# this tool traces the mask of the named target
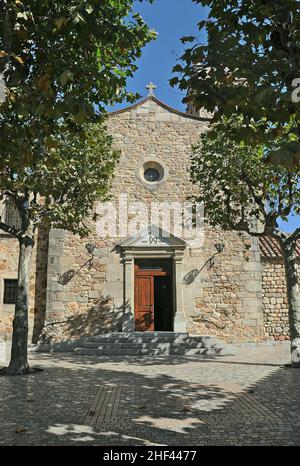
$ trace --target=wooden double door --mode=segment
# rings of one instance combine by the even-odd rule
[[[140,259],[135,261],[135,331],[173,331],[173,306],[172,273],[172,263],[168,260],[153,259],[153,260]]]

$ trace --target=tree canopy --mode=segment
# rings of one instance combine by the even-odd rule
[[[0,158],[0,198],[12,201],[19,213],[21,221],[17,227],[5,223],[5,218],[0,220],[0,229],[12,234],[20,239],[28,234],[29,226],[35,227],[44,221],[57,228],[62,228],[69,231],[83,235],[88,232],[88,226],[84,221],[93,208],[96,200],[102,200],[106,198],[118,154],[112,147],[112,138],[108,136],[102,124],[85,124],[78,135],[68,131],[63,125],[57,133],[52,134],[51,145],[47,150],[41,151],[33,164],[27,167],[18,167],[18,161],[11,157],[5,155]]]
[[[0,103],[0,194],[13,200],[24,220],[23,225],[35,224],[41,216],[69,229],[81,228],[79,219],[85,212],[87,202],[90,207],[96,192],[104,194],[114,158],[110,138],[105,139],[104,130],[98,127],[93,130],[89,125],[94,122],[102,125],[105,105],[124,100],[134,100],[136,96],[126,91],[126,79],[136,71],[136,60],[141,54],[143,46],[155,37],[155,33],[149,29],[140,16],[133,9],[134,0],[81,0],[61,1],[3,0],[0,18],[0,76],[4,79],[6,99]],[[95,147],[98,151],[98,162],[95,151]],[[2,228],[6,228],[2,221]]]
[[[300,236],[300,227],[296,227],[290,234],[279,229],[279,219],[286,220],[288,216],[295,215],[299,216],[300,208],[300,169],[298,165],[292,168],[279,164],[265,163],[269,155],[264,145],[260,144],[254,147],[248,146],[243,141],[236,143],[231,136],[241,128],[242,117],[225,121],[213,128],[212,135],[204,134],[201,145],[194,147],[192,159],[191,172],[194,182],[199,186],[200,194],[198,199],[204,203],[205,217],[211,225],[218,226],[225,230],[232,230],[245,233],[255,237],[268,236],[275,239],[281,248],[285,268],[289,311],[289,320],[292,362],[294,366],[300,367],[300,298],[296,260],[296,246]],[[285,134],[273,141],[273,150],[289,142],[293,143],[295,136],[287,127]]]
[[[17,225],[11,225],[6,218],[0,217],[0,228],[18,238],[20,246],[18,274],[18,289],[13,326],[12,350],[10,364],[3,372],[14,375],[30,372],[27,356],[29,290],[29,277],[31,258],[35,240],[36,227],[44,221],[53,226],[84,235],[87,231],[85,220],[92,208],[95,200],[105,198],[117,156],[112,147],[112,140],[106,133],[103,114],[106,105],[125,100],[132,101],[137,97],[126,90],[126,82],[136,69],[136,59],[141,55],[142,47],[155,37],[155,33],[149,29],[140,16],[133,11],[134,0],[42,0],[1,0],[0,23],[0,93],[0,200],[8,201],[17,209],[20,219]]]
[[[192,0],[196,3],[211,8],[207,19],[199,22],[199,29],[207,31],[207,42],[200,44],[194,36],[183,37],[182,42],[192,42],[181,58],[182,62],[174,67],[174,72],[180,73],[170,81],[173,85],[178,84],[181,89],[188,89],[187,101],[197,110],[202,107],[214,114],[213,121],[221,121],[224,116],[228,118],[235,114],[241,114],[244,119],[244,126],[232,135],[238,140],[254,146],[258,143],[268,144],[283,133],[286,126],[294,122],[290,129],[296,137],[292,144],[280,148],[272,155],[271,160],[288,164],[299,163],[300,155],[300,2],[296,0]]]
[[[293,141],[295,136],[288,131],[282,136],[273,141],[272,147],[267,152],[264,145],[258,145],[254,148],[247,145],[242,141],[238,143],[233,140],[232,135],[241,128],[242,118],[236,118],[234,123],[230,120],[214,127],[210,134],[205,134],[202,138],[201,144],[194,147],[191,166],[193,181],[197,183],[201,191],[200,200],[205,204],[205,214],[211,224],[220,226],[226,230],[230,229],[248,233],[255,236],[269,235],[284,239],[290,236],[279,230],[278,220],[286,220],[290,216],[298,216],[300,212],[300,193],[299,189],[300,177],[300,168],[296,166],[292,169],[284,166],[266,163],[270,151],[275,150],[283,145]],[[300,236],[300,228],[293,233],[295,237]]]
[[[2,33],[0,39],[0,76],[4,79],[6,88],[6,101],[1,105],[0,120],[1,147],[11,147],[15,155],[19,152],[23,153],[24,145],[28,150],[27,141],[40,137],[41,132],[51,134],[53,126],[63,118],[65,123],[77,131],[82,122],[94,120],[104,110],[105,105],[126,100],[133,101],[137,96],[127,92],[126,85],[127,78],[132,76],[137,67],[135,61],[141,54],[143,46],[155,37],[155,33],[149,29],[140,16],[133,11],[133,0],[83,0],[59,1],[47,0],[40,2],[32,0],[1,0],[0,28]],[[30,158],[29,150],[25,157]]]

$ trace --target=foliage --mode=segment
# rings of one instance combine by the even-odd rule
[[[286,132],[283,136],[274,140],[272,148],[268,150],[262,145],[258,145],[254,148],[246,145],[243,141],[238,143],[232,139],[232,134],[243,129],[242,116],[233,120],[223,120],[222,124],[215,125],[211,132],[203,136],[201,145],[194,147],[192,161],[192,179],[198,184],[201,191],[200,200],[205,204],[205,214],[211,224],[220,226],[226,230],[230,229],[247,232],[254,236],[265,235],[277,236],[281,238],[288,236],[278,229],[278,219],[286,220],[289,215],[300,215],[300,193],[299,189],[300,177],[300,171],[299,167],[288,168],[281,165],[266,163],[271,150],[275,150],[285,144],[291,143],[294,137],[293,133]],[[295,237],[300,235],[300,231],[296,230],[294,233]]]
[[[5,229],[17,237],[21,237],[26,234],[30,225],[34,226],[40,224],[44,219],[54,227],[61,228],[83,235],[87,233],[88,226],[83,222],[93,207],[96,199],[104,199],[110,183],[118,153],[112,149],[112,139],[107,136],[105,127],[101,124],[85,124],[77,135],[70,132],[62,125],[57,134],[53,134],[47,145],[38,153],[34,164],[18,166],[13,153],[5,151],[0,160],[0,193],[6,197],[12,199],[20,213],[22,222],[18,229],[13,228],[0,222],[0,228]]]
[[[0,73],[5,79],[7,90],[7,101],[0,109],[7,123],[7,116],[12,114],[14,123],[27,121],[32,133],[36,134],[36,123],[41,117],[52,123],[62,118],[80,123],[86,119],[90,119],[104,109],[104,105],[122,101],[126,98],[131,101],[136,97],[126,91],[126,79],[132,76],[136,68],[135,60],[140,56],[143,46],[155,37],[155,33],[149,30],[139,14],[133,12],[133,0],[82,0],[60,1],[46,0],[42,2],[30,1],[3,0],[0,22],[2,34],[0,40]]]
[[[241,130],[232,133],[236,140],[254,146],[259,143],[268,144],[284,132],[286,126],[293,122],[292,130],[295,136],[295,140],[292,146],[281,148],[270,159],[276,163],[299,163],[300,155],[300,18],[300,2],[296,0],[194,0],[194,2],[210,8],[208,18],[199,23],[199,30],[205,29],[207,33],[207,44],[193,42],[180,59],[184,62],[175,66],[174,72],[181,74],[171,80],[172,85],[179,84],[180,89],[190,89],[186,101],[190,101],[195,109],[204,108],[210,112],[215,112],[213,122],[221,121],[224,116],[228,118],[235,114],[243,114],[245,126]],[[183,43],[192,42],[197,39],[189,36],[181,39]]]
[[[30,265],[35,238],[36,227],[42,222],[83,235],[87,232],[88,226],[84,223],[96,199],[104,199],[118,154],[112,148],[112,141],[106,132],[103,119],[105,105],[126,100],[133,101],[136,97],[126,91],[126,82],[136,69],[135,61],[140,56],[143,46],[156,36],[133,10],[134,0],[2,0],[0,16],[0,85],[5,84],[5,100],[0,94],[0,200],[9,200],[18,211],[21,225],[9,225],[7,219],[0,218],[0,228],[18,238],[20,246],[18,273],[18,289],[13,326],[11,361],[4,373],[11,375],[30,373],[27,357],[29,290],[29,279]]]
[[[6,100],[0,104],[0,195],[13,199],[23,220],[22,235],[29,225],[35,226],[41,218],[47,218],[55,225],[71,230],[82,230],[81,220],[97,195],[104,196],[116,157],[111,148],[111,139],[105,135],[102,116],[105,105],[126,100],[132,101],[137,97],[126,90],[126,81],[136,70],[135,60],[141,55],[142,47],[156,36],[133,9],[133,0],[79,0],[63,1],[3,0],[1,4],[0,23],[0,74],[5,82]],[[8,226],[1,223],[1,227],[7,230]],[[90,125],[97,122],[95,129]]]

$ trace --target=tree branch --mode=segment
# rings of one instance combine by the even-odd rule
[[[1,219],[0,222],[0,230],[1,230],[14,236],[17,238],[20,238],[21,236],[20,231],[15,228],[10,226],[5,223],[1,222]]]
[[[292,243],[293,241],[297,241],[300,237],[300,227],[298,228],[291,234],[287,240],[287,243]]]
[[[264,217],[266,222],[267,222],[267,214],[265,209],[265,205],[263,201],[261,196],[258,195],[255,191],[253,187],[253,184],[247,175],[243,170],[242,173],[242,178],[246,185],[250,191],[253,197],[254,201],[255,201]]]
[[[278,215],[279,216],[286,216],[290,214],[292,208],[294,203],[293,198],[293,187],[292,178],[291,174],[289,174],[288,179],[288,193],[289,203],[284,208],[282,205],[282,201],[281,192],[279,192]]]

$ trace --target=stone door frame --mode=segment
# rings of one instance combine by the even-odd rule
[[[122,327],[122,331],[131,332],[135,332],[134,303],[134,261],[137,259],[171,259],[173,268],[173,295],[174,317],[174,332],[186,332],[186,320],[183,312],[182,279],[182,263],[185,247],[186,246],[181,245],[176,247],[163,247],[159,246],[153,247],[123,247],[122,256],[123,254],[124,276],[124,317]]]

